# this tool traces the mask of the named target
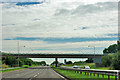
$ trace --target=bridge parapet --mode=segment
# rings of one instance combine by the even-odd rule
[[[99,58],[105,55],[101,54],[3,54],[3,56],[9,55],[7,56],[12,56],[19,57],[17,56],[21,57],[32,58]]]

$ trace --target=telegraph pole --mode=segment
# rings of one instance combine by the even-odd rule
[[[19,41],[18,40],[17,45],[18,57],[18,68],[19,66],[19,50],[20,52],[19,45]]]
[[[95,45],[94,47],[94,59],[95,57]]]
[[[95,60],[95,46],[87,46],[89,47],[93,47],[94,49],[94,62]]]

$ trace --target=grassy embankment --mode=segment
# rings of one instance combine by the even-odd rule
[[[101,74],[100,76],[99,74],[99,78],[98,79],[97,75],[96,73],[94,77],[93,75],[91,76],[85,75],[84,71],[82,74],[78,73],[75,73],[75,71],[62,70],[58,68],[53,68],[53,69],[67,77],[72,79],[73,80],[107,80],[108,76],[106,74],[103,79]],[[115,76],[110,76],[110,78],[113,78],[109,80],[115,80]]]
[[[81,66],[82,69],[84,66],[88,66],[92,69],[97,69],[106,70],[110,70],[112,68],[110,67],[95,67],[95,64],[93,63],[83,63],[79,64],[67,64],[62,66],[66,66],[70,67],[75,65],[80,66]]]
[[[32,65],[33,66],[23,65],[22,67],[19,68],[15,68],[15,69],[7,69],[7,70],[2,70],[2,71],[0,71],[0,72],[8,72],[8,71],[21,70],[21,69],[30,68],[30,67],[40,66],[40,65]],[[12,67],[8,67],[8,68],[12,68]],[[13,67],[14,68],[14,67]],[[5,69],[5,68],[4,69]]]
[[[5,72],[17,70],[26,69],[24,68],[17,68],[13,69],[9,69],[0,71],[1,72]]]

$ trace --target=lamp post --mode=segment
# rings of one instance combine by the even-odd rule
[[[95,46],[90,46],[90,45],[87,47],[93,47],[94,49],[94,56],[95,54]]]
[[[19,66],[19,55],[20,51],[19,40],[17,42],[17,46],[18,58],[18,68]],[[25,47],[24,45],[23,47]]]
[[[95,57],[95,46],[90,46],[90,45],[87,47],[93,47],[94,51],[94,59]]]
[[[18,43],[16,44],[18,44],[17,48],[18,54],[18,68],[19,66],[19,40]]]
[[[82,57],[82,64],[84,60]],[[81,54],[85,54],[81,51],[78,51],[83,53]]]

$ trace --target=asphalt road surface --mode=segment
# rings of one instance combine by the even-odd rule
[[[66,80],[66,79],[57,73],[49,67],[32,67],[34,68],[25,69],[16,71],[6,72],[2,74],[2,80]]]

